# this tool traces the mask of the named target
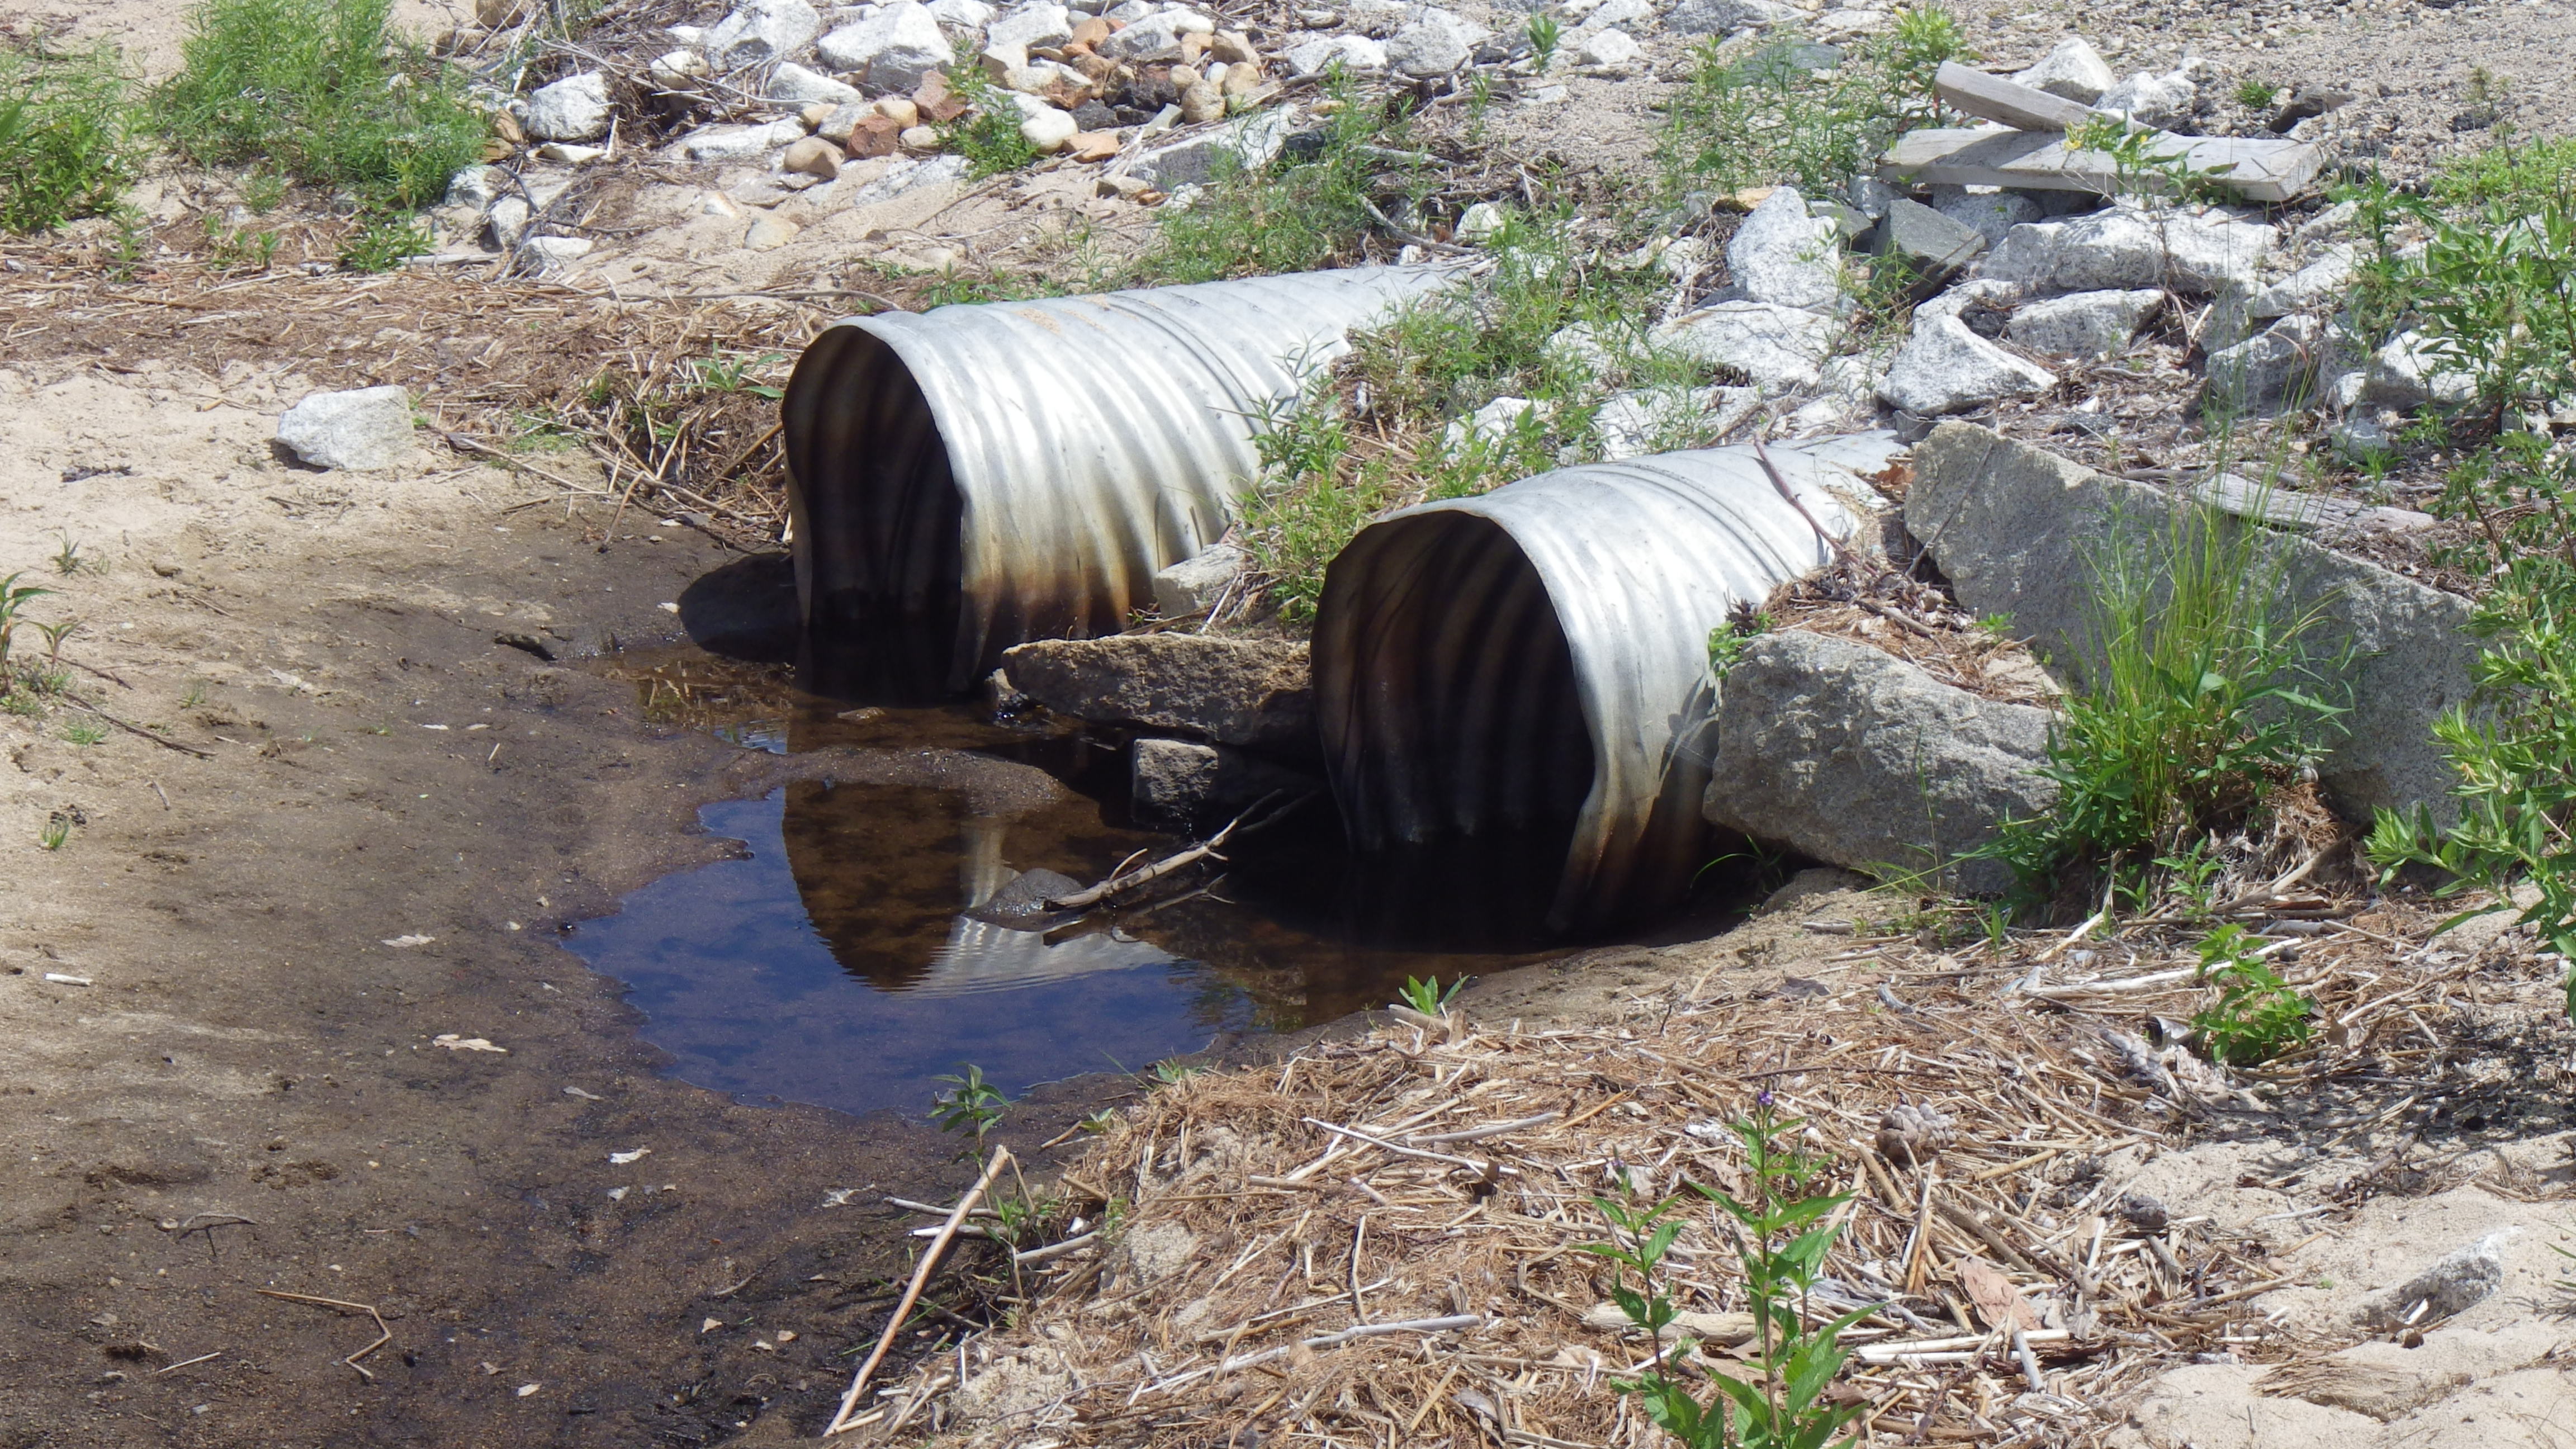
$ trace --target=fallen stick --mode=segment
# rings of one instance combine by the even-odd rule
[[[1363,1338],[1404,1333],[1436,1333],[1483,1326],[1488,1321],[1484,1316],[1471,1314],[1385,1323],[1367,1324],[1230,1359],[1149,1386],[1146,1392],[1165,1392],[1201,1378],[1233,1372],[1288,1356],[1294,1347],[1314,1350],[1332,1347]]]
[[[375,1375],[356,1361],[390,1341],[392,1333],[379,1312],[373,1305],[269,1289],[256,1289],[256,1293],[278,1299],[325,1306],[368,1314],[379,1329],[379,1337],[339,1361],[359,1373],[364,1380],[373,1382]]]
[[[873,1374],[889,1351],[949,1242],[955,1237],[959,1228],[1011,1157],[1007,1147],[997,1145],[990,1163],[957,1204],[923,1256],[876,1347],[857,1372],[834,1415],[819,1437],[828,1438],[855,1426],[847,1422]]]
[[[113,726],[166,748],[202,759],[214,758],[211,753],[175,741],[111,714],[90,701],[66,689],[59,692],[61,696],[78,707],[87,710]]]
[[[1210,856],[1223,846],[1246,821],[1277,799],[1280,792],[1272,791],[1205,841],[1148,866],[1113,877],[1083,891],[1041,902],[1049,910],[1084,910],[1112,896],[1135,889]]]

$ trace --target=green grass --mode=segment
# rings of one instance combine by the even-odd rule
[[[2318,648],[2323,615],[2287,605],[2281,550],[2265,546],[2263,532],[2211,508],[2174,507],[2163,524],[2117,516],[2091,558],[2089,633],[2043,770],[2059,787],[2059,800],[2046,818],[2009,823],[1997,841],[1978,853],[2005,860],[2030,894],[2044,900],[2107,869],[2141,903],[2198,876],[2194,866],[2207,835],[2255,819],[2274,796],[2319,761],[2342,733],[2341,661]]]
[[[253,163],[351,193],[363,210],[411,210],[436,202],[454,172],[477,159],[488,128],[466,101],[460,79],[387,24],[391,0],[207,0],[194,12],[182,70],[154,93],[151,110],[162,131],[179,152],[203,164]]]
[[[432,252],[436,243],[431,228],[409,216],[392,212],[362,213],[357,228],[344,240],[339,256],[340,264],[350,270],[365,273],[381,273],[399,268],[407,257]]]
[[[113,52],[103,49],[62,55],[0,48],[0,227],[15,233],[33,233],[110,210],[131,178],[135,154],[125,90]]]
[[[953,149],[968,161],[971,177],[979,178],[1022,169],[1036,162],[1041,154],[1022,132],[1023,114],[1007,93],[992,83],[977,66],[957,66],[949,76],[952,92],[970,106],[969,114],[949,130],[948,140]]]
[[[1322,126],[1265,166],[1248,167],[1232,156],[1221,157],[1211,181],[1188,206],[1164,212],[1158,248],[1137,268],[1142,278],[1181,283],[1301,271],[1357,261],[1361,239],[1377,228],[1371,198],[1394,190],[1412,198],[1427,188],[1423,167],[1375,153],[1409,151],[1408,119],[1399,102],[1364,99],[1336,66],[1326,78],[1327,98],[1337,106]]]
[[[1867,173],[1878,154],[1906,129],[1936,121],[1941,111],[1931,81],[1942,61],[1972,59],[1960,27],[1946,11],[1929,6],[1902,10],[1886,35],[1848,47],[1839,66],[1815,72],[1799,64],[1796,41],[1775,41],[1746,56],[1713,39],[1698,48],[1693,74],[1673,100],[1658,152],[1666,188],[1673,200],[1761,185],[1792,183],[1811,196],[1838,192],[1853,176]]]

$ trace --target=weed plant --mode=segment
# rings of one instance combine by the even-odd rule
[[[433,250],[436,238],[425,224],[403,214],[381,212],[361,215],[357,228],[344,241],[338,258],[342,266],[360,273],[381,273],[399,268],[406,258]]]
[[[1811,196],[1838,192],[1905,130],[1936,121],[1942,113],[1932,79],[1943,61],[1972,59],[1960,26],[1945,10],[1929,6],[1900,10],[1886,35],[1858,44],[1824,69],[1815,48],[1792,42],[1776,42],[1748,56],[1739,56],[1715,39],[1698,49],[1691,77],[1673,102],[1658,154],[1672,198],[1787,182]]]
[[[1849,1355],[1838,1336],[1871,1311],[1865,1308],[1810,1327],[1809,1301],[1839,1227],[1819,1222],[1848,1200],[1846,1196],[1805,1194],[1817,1166],[1792,1147],[1802,1121],[1778,1116],[1766,1091],[1751,1116],[1729,1126],[1746,1151],[1747,1194],[1741,1199],[1693,1182],[1690,1190],[1714,1204],[1742,1271],[1756,1337],[1745,1365],[1758,1379],[1721,1371],[1709,1375],[1720,1396],[1704,1404],[1672,1367],[1694,1348],[1686,1335],[1667,1348],[1661,1336],[1678,1314],[1664,1283],[1662,1264],[1683,1225],[1675,1218],[1679,1196],[1639,1207],[1596,1196],[1595,1204],[1614,1229],[1611,1242],[1585,1245],[1584,1250],[1617,1265],[1612,1300],[1654,1346],[1649,1368],[1635,1378],[1614,1380],[1620,1391],[1637,1395],[1648,1418],[1690,1449],[1824,1449],[1853,1442],[1840,1433],[1860,1408],[1823,1403],[1821,1397]]]
[[[2005,860],[2030,895],[2047,899],[2076,874],[2131,865],[2126,884],[2141,901],[2183,874],[2208,833],[2245,822],[2322,758],[2343,732],[2342,659],[2316,647],[2324,616],[2285,605],[2284,551],[2264,546],[2261,532],[2212,508],[2175,507],[2160,527],[2126,514],[2115,516],[2090,556],[2089,645],[2051,739],[2045,773],[2058,787],[2058,801],[2048,817],[2009,823],[1996,841],[1975,853]]]
[[[182,69],[151,98],[156,118],[177,149],[203,163],[254,163],[350,193],[364,211],[409,211],[435,202],[456,170],[478,158],[487,127],[466,102],[460,80],[388,24],[391,0],[207,0],[194,12]]]
[[[1463,976],[1443,986],[1435,976],[1427,980],[1408,976],[1401,990],[1399,1003],[1425,1016],[1437,1016],[1446,1011],[1449,1002],[1468,984]]]
[[[1431,187],[1426,168],[1407,158],[1409,121],[1400,101],[1365,100],[1337,64],[1323,81],[1331,112],[1323,126],[1303,135],[1270,162],[1254,167],[1235,154],[1220,154],[1209,183],[1182,207],[1165,211],[1158,245],[1138,269],[1146,278],[1181,283],[1304,271],[1359,259],[1359,244],[1375,225],[1376,197],[1417,199]]]
[[[0,47],[0,229],[29,234],[110,210],[129,180],[135,155],[124,83],[112,52],[104,49],[64,54],[47,53],[40,44],[26,51]]]
[[[2288,985],[2259,953],[2244,927],[2232,923],[2221,926],[2200,943],[2199,981],[2219,988],[2219,1000],[2193,1016],[2190,1024],[2199,1032],[2213,1061],[2249,1067],[2271,1061],[2306,1044],[2313,1034],[2314,1001]]]
[[[948,139],[958,154],[967,160],[971,177],[980,178],[1023,169],[1037,161],[1042,153],[1022,132],[1023,114],[1009,93],[996,86],[977,66],[956,67],[948,78],[955,95],[970,107],[968,115],[950,130]]]
[[[999,1089],[986,1080],[978,1065],[962,1063],[959,1074],[938,1076],[935,1080],[952,1084],[949,1089],[938,1094],[930,1117],[942,1130],[961,1135],[972,1135],[971,1155],[982,1158],[985,1140],[1006,1116],[1008,1100]]]
[[[13,684],[12,653],[15,631],[29,602],[54,591],[35,585],[22,585],[17,581],[24,575],[22,570],[0,578],[0,694],[8,694]]]

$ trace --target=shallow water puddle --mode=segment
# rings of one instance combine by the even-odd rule
[[[1561,951],[1515,932],[1423,930],[1429,903],[1405,893],[1393,932],[1353,889],[1320,800],[1308,828],[1242,851],[1213,889],[1112,930],[1091,922],[1039,933],[977,919],[971,912],[1025,871],[1050,871],[1087,885],[1144,848],[1162,853],[1180,842],[1117,819],[1124,757],[1113,741],[987,724],[965,709],[850,710],[693,656],[687,708],[673,704],[669,665],[639,684],[639,698],[664,721],[778,753],[843,750],[835,781],[798,780],[760,800],[719,802],[700,811],[708,831],[744,843],[742,856],[666,877],[626,897],[619,914],[580,924],[565,943],[593,969],[627,983],[646,1039],[672,1054],[676,1076],[748,1100],[798,1100],[849,1111],[922,1110],[948,1074],[971,1062],[1007,1093],[1080,1073],[1130,1071],[1206,1048],[1220,1036],[1296,1029],[1389,1001],[1406,977],[1487,974]],[[1466,917],[1490,928],[1498,914],[1475,888],[1455,896]]]

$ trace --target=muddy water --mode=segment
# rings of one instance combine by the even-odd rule
[[[671,1054],[679,1077],[751,1101],[802,1101],[853,1112],[921,1110],[949,1075],[971,1062],[1007,1093],[1082,1073],[1132,1071],[1249,1035],[1298,1029],[1390,1000],[1407,976],[1452,980],[1543,960],[1568,948],[1541,933],[1533,912],[1547,897],[1525,851],[1428,862],[1419,871],[1344,860],[1327,804],[1318,801],[1269,836],[1230,851],[1226,874],[1204,891],[1118,928],[1013,929],[969,914],[1022,872],[1045,870],[1088,884],[1141,850],[1166,851],[1179,842],[1125,821],[1123,741],[1058,725],[995,724],[967,707],[863,708],[796,692],[784,671],[734,664],[690,651],[628,666],[640,702],[669,728],[711,731],[745,748],[854,765],[700,812],[708,831],[742,843],[738,857],[665,878],[628,896],[617,914],[580,925],[565,943],[597,971],[627,983],[647,1039]],[[852,779],[920,759],[940,761],[930,780]]]

